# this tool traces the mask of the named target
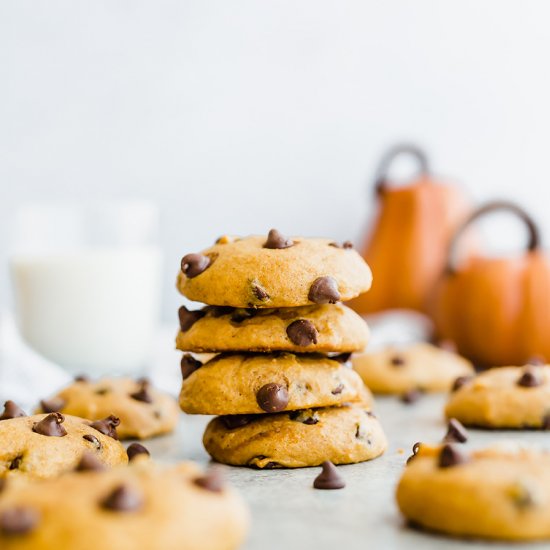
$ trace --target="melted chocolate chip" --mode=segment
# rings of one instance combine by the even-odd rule
[[[20,466],[22,462],[23,458],[22,456],[18,456],[12,460],[9,466],[9,470],[14,470],[19,469]]]
[[[412,404],[419,400],[422,395],[422,392],[418,389],[411,389],[404,393],[401,397],[401,401],[406,404]]]
[[[127,512],[139,510],[142,507],[143,501],[142,495],[134,489],[122,484],[117,487],[101,502],[101,506],[105,509],[120,512]]]
[[[150,456],[150,453],[146,447],[138,443],[133,443],[127,447],[127,454],[130,462],[136,458],[136,457],[141,455]]]
[[[203,476],[196,477],[192,482],[199,487],[208,491],[215,492],[217,493],[223,491],[224,487],[224,482],[223,477],[219,468],[213,467],[208,470]]]
[[[41,410],[45,413],[60,412],[66,404],[66,401],[60,397],[55,397],[48,400],[41,400],[40,403]]]
[[[263,248],[272,249],[283,249],[291,247],[294,245],[294,242],[282,235],[279,231],[275,229],[271,229],[268,234],[267,241],[264,243]]]
[[[4,535],[8,536],[15,535],[23,535],[29,533],[35,528],[39,521],[39,515],[37,511],[33,509],[25,507],[14,507],[3,511],[0,515],[0,532]]]
[[[345,488],[345,482],[338,472],[337,469],[331,461],[324,461],[322,464],[322,471],[315,479],[312,486],[317,489],[328,490],[333,490]]]
[[[441,450],[438,464],[440,468],[452,467],[463,464],[469,461],[469,457],[453,445],[451,444],[445,444]]]
[[[285,409],[288,404],[289,398],[287,388],[277,383],[270,383],[261,387],[258,391],[256,395],[257,402],[261,409],[270,413],[279,412]]]
[[[191,355],[191,354],[187,353],[182,356],[181,363],[180,362],[182,376],[183,380],[189,377],[191,374],[202,366],[202,362],[196,359]]]
[[[62,425],[65,420],[64,416],[60,412],[55,412],[49,414],[39,422],[34,423],[32,431],[41,435],[53,437],[62,437],[68,434]]]
[[[219,417],[221,421],[228,430],[231,430],[242,427],[249,424],[253,419],[253,417],[249,415],[225,415]]]
[[[254,295],[258,300],[263,302],[264,301],[268,300],[270,297],[266,290],[261,286],[257,283],[252,283],[252,291]]]
[[[79,472],[90,471],[102,471],[106,469],[106,466],[98,459],[96,455],[88,451],[84,451],[81,458],[76,467],[75,470]]]
[[[287,327],[286,332],[290,340],[297,346],[305,347],[318,342],[318,332],[314,325],[310,320],[300,319],[293,322]]]
[[[352,354],[350,353],[342,353],[330,357],[330,359],[338,362],[343,364],[347,363],[350,359]]]
[[[5,401],[3,414],[0,416],[0,420],[6,420],[21,417],[27,417],[26,413],[14,402],[10,400]]]
[[[454,382],[452,387],[451,392],[455,392],[472,380],[474,378],[471,376],[461,376],[456,378]]]
[[[337,395],[341,394],[345,387],[344,384],[340,383],[337,387],[332,390],[331,392],[333,395]]]
[[[96,449],[97,450],[101,450],[102,446],[100,441],[99,440],[96,436],[89,434],[87,434],[83,436],[83,440],[84,439],[90,442]]]
[[[394,355],[390,360],[391,365],[398,367],[402,366],[406,363],[405,358],[399,355]]]
[[[535,387],[542,385],[543,381],[542,377],[536,369],[536,367],[527,366],[524,369],[523,373],[517,381],[517,385],[528,388]]]
[[[293,411],[289,413],[289,418],[294,421],[300,422],[307,425],[313,425],[318,424],[319,420],[317,412],[308,410],[301,410],[297,411]]]
[[[181,271],[189,278],[193,278],[199,275],[205,271],[211,264],[211,259],[207,256],[201,254],[193,253],[184,256],[181,261]]]
[[[312,284],[309,291],[308,298],[311,301],[318,304],[335,303],[340,300],[340,295],[337,282],[332,276],[318,277]]]
[[[118,436],[116,428],[120,423],[120,419],[113,415],[109,415],[107,418],[90,423],[90,427],[98,431],[103,434],[112,438],[118,441]]]
[[[178,311],[178,315],[180,324],[180,328],[182,332],[186,332],[198,321],[205,316],[207,312],[203,310],[198,310],[192,311],[188,310],[185,306],[181,306]]]
[[[130,397],[135,400],[149,404],[153,402],[153,398],[150,392],[150,382],[146,379],[142,379],[138,381],[139,387],[138,391],[130,394]]]
[[[236,323],[241,323],[245,320],[249,319],[257,315],[257,310],[253,308],[237,308],[232,312],[231,317],[231,322]]]
[[[449,419],[447,432],[443,440],[444,442],[449,443],[465,443],[468,439],[468,433],[465,427],[459,421],[454,418]]]

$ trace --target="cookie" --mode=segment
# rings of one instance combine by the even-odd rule
[[[56,479],[45,480],[32,484],[7,484],[0,498],[0,547],[4,550],[55,550],[59,549],[82,550],[112,549],[121,550],[181,550],[233,550],[241,545],[249,526],[248,510],[239,495],[229,488],[215,471],[204,473],[190,463],[161,467],[147,462],[104,472],[71,473]],[[59,498],[65,494],[70,498]]]
[[[550,429],[550,366],[527,366],[525,367],[503,367],[490,369],[472,378],[459,379],[445,409],[446,416],[456,418],[466,425],[490,428],[527,428]]]
[[[263,308],[296,307],[315,304],[333,303],[348,300],[370,289],[372,277],[369,267],[357,252],[348,246],[341,246],[328,239],[285,238],[273,229],[268,236],[253,236],[242,238],[223,237],[213,246],[199,253],[188,254],[183,257],[177,284],[181,293],[189,299],[212,305],[242,308]]]
[[[295,308],[261,309],[237,309],[208,306],[199,311],[189,311],[183,305],[180,309],[180,322],[181,330],[177,337],[177,348],[184,351],[201,352],[247,351],[264,352],[275,350],[303,352],[331,352],[346,353],[363,350],[367,345],[369,333],[366,323],[351,309],[341,304],[325,304]]]
[[[116,438],[117,419],[113,417],[96,423],[92,427],[87,420],[58,413],[50,413],[31,416],[8,418],[0,421],[0,479],[26,476],[36,478],[49,478],[74,469],[86,451],[93,454],[100,464],[111,466],[128,463],[128,458],[124,448]]]
[[[226,464],[259,468],[295,468],[321,465],[325,461],[330,461],[334,464],[345,464],[361,462],[378,457],[384,452],[387,446],[386,438],[379,422],[371,412],[355,406],[346,406],[304,410],[286,413],[246,416],[220,416],[212,420],[208,425],[203,438],[203,444],[214,460]]]
[[[117,429],[120,439],[136,438],[143,439],[173,431],[176,425],[179,414],[177,403],[172,397],[153,388],[146,379],[135,380],[128,378],[107,378],[93,381],[80,377],[75,382],[52,397],[41,402],[40,410],[44,412],[60,412],[93,420],[97,420],[113,414],[121,420]]]
[[[309,354],[299,355],[283,352],[271,354],[222,354],[202,365],[189,355],[183,355],[182,370],[184,378],[180,395],[180,406],[185,413],[214,415],[219,414],[250,414],[331,406],[348,402],[371,403],[371,397],[357,373],[347,366],[320,354]]]
[[[550,453],[517,447],[496,446],[483,450],[466,452],[457,445],[448,444],[440,447],[431,447],[421,444],[417,453],[408,463],[397,487],[397,503],[404,516],[415,525],[450,535],[513,541],[550,538]]]
[[[388,347],[378,352],[360,354],[352,357],[353,367],[360,375],[365,383],[374,393],[389,394],[404,394],[411,391],[418,390],[425,392],[439,392],[448,391],[452,386],[455,379],[460,376],[468,376],[474,373],[473,367],[470,362],[456,354],[426,343],[417,343],[404,347]]]

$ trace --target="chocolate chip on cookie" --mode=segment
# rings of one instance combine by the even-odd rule
[[[96,450],[100,450],[102,447],[101,443],[97,437],[93,435],[89,434],[83,435],[83,439],[89,441],[94,446]]]
[[[312,284],[309,291],[308,298],[311,301],[318,304],[335,303],[340,300],[340,294],[337,281],[333,277],[327,276],[316,278]]]
[[[130,398],[146,403],[152,403],[153,398],[150,392],[150,384],[149,380],[145,379],[138,380],[139,387],[138,391],[130,394]]]
[[[345,488],[345,482],[338,472],[337,469],[333,463],[329,461],[324,461],[322,464],[322,471],[315,479],[312,486],[317,489],[328,490],[333,490]]]
[[[334,395],[338,395],[342,393],[342,392],[345,388],[344,384],[340,383],[330,392]]]
[[[243,414],[245,415],[226,415],[219,417],[225,426],[228,430],[232,430],[237,428],[242,427],[248,424],[252,421],[253,417],[250,415]]]
[[[314,325],[310,320],[300,319],[293,322],[287,327],[286,332],[291,341],[298,346],[306,347],[312,344],[317,344],[318,340],[318,332]]]
[[[0,416],[0,420],[6,420],[21,417],[26,417],[27,415],[14,401],[9,400],[5,402],[3,414]]]
[[[252,282],[251,286],[252,292],[256,299],[262,302],[269,300],[270,297],[266,290],[258,283],[256,282]]]
[[[150,456],[150,453],[146,447],[138,443],[133,443],[127,447],[127,454],[130,462],[136,458],[136,457],[141,455]]]
[[[422,444],[420,443],[422,442],[417,442],[413,445],[412,450],[412,455],[408,457],[406,463],[408,464],[415,458],[419,451]]]
[[[390,364],[394,366],[399,367],[403,366],[406,362],[404,357],[400,355],[395,355],[390,358]]]
[[[348,240],[346,240],[340,245],[336,242],[332,242],[328,245],[335,248],[339,248],[347,250],[352,249],[353,249],[354,246],[352,242]]]
[[[191,355],[191,354],[187,353],[182,356],[181,363],[180,362],[182,376],[183,380],[189,377],[193,372],[202,367],[202,362],[196,359]]]
[[[88,451],[84,451],[82,456],[75,469],[75,471],[81,472],[88,471],[102,471],[106,469],[105,465],[96,457],[96,455]]]
[[[443,439],[443,442],[448,443],[465,443],[468,439],[468,433],[464,426],[455,418],[449,419],[447,432]]]
[[[61,413],[55,412],[49,414],[39,422],[34,423],[32,431],[41,435],[53,437],[62,437],[67,435],[67,432],[62,425],[66,418]]]
[[[139,493],[134,489],[126,485],[122,484],[112,490],[112,491],[101,503],[102,508],[118,512],[129,512],[139,510],[143,504],[143,499],[140,493]]]
[[[342,353],[332,356],[329,358],[340,363],[343,364],[347,363],[350,360],[352,353],[348,352],[344,353]]]
[[[457,466],[469,462],[469,457],[452,444],[445,444],[442,448],[440,452],[438,464],[440,468],[444,468]]]
[[[401,395],[401,401],[406,404],[412,404],[419,400],[422,395],[422,391],[418,389],[412,389],[405,392],[405,393]]]
[[[455,392],[465,385],[473,379],[473,376],[460,376],[455,379],[455,380],[452,387],[451,392]]]
[[[307,425],[314,425],[318,423],[319,419],[318,415],[316,411],[308,410],[299,410],[297,411],[293,411],[289,413],[289,418],[294,421],[300,422]]]
[[[263,246],[263,248],[272,249],[283,249],[291,247],[294,245],[294,242],[283,235],[276,229],[271,229],[268,234],[268,237],[266,241]]]
[[[287,388],[282,385],[275,383],[270,383],[261,387],[258,391],[256,395],[257,402],[261,409],[269,413],[279,412],[285,409],[288,404],[289,397]]]
[[[182,332],[186,332],[199,320],[205,316],[207,312],[203,310],[197,310],[193,311],[189,310],[184,306],[181,306],[178,311],[178,315],[180,324],[180,328]]]
[[[9,470],[14,470],[19,469],[20,466],[22,462],[23,458],[22,456],[16,456],[11,462],[9,466]]]
[[[32,531],[37,525],[39,521],[39,515],[37,511],[31,508],[25,507],[14,507],[3,511],[0,515],[0,532],[4,535],[10,536],[15,535],[23,535]]]
[[[539,373],[536,369],[536,367],[527,366],[524,370],[523,373],[517,381],[517,385],[524,387],[536,387],[542,385],[543,380]]]
[[[118,436],[116,428],[120,423],[120,419],[113,415],[109,415],[107,418],[90,423],[90,427],[91,427],[99,432],[116,440],[118,440]]]
[[[54,397],[48,400],[41,400],[40,403],[41,410],[46,413],[60,412],[66,404],[65,400],[59,397]]]
[[[200,254],[196,253],[192,253],[184,256],[181,261],[181,271],[190,279],[195,277],[199,275],[205,271],[211,264],[211,259],[207,256]]]
[[[194,479],[193,483],[199,487],[208,491],[215,492],[219,492],[223,491],[225,485],[223,477],[221,473],[220,468],[216,467],[211,467],[205,474]]]

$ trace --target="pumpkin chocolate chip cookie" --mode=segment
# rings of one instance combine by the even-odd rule
[[[550,538],[550,453],[522,447],[497,445],[486,449],[469,452],[462,450],[455,444],[431,447],[421,443],[407,465],[397,487],[397,503],[404,516],[415,525],[450,535],[512,541],[545,539]]]
[[[286,238],[275,230],[271,230],[268,236],[253,236],[242,238],[223,237],[213,246],[199,253],[188,254],[183,257],[178,278],[178,287],[181,293],[189,299],[212,305],[240,308],[263,308],[296,307],[317,304],[334,303],[351,299],[370,289],[372,277],[369,267],[357,252],[348,246],[342,247],[327,239]]]
[[[200,352],[244,351],[267,352],[274,350],[302,352],[329,352],[344,353],[364,350],[368,342],[368,327],[361,317],[349,308],[341,304],[326,304],[294,308],[262,309],[239,309],[207,306],[201,310],[189,311],[184,305],[179,309],[180,329],[176,343],[178,349],[185,351]]]
[[[180,395],[180,405],[183,411],[193,414],[250,414],[333,406],[348,402],[371,403],[371,396],[356,372],[334,359],[318,354],[297,354],[281,352],[270,354],[220,354],[203,365],[187,353],[182,360],[182,371],[184,378]]]
[[[355,406],[345,406],[303,410],[285,413],[262,415],[219,416],[212,420],[207,427],[203,439],[206,450],[216,461],[237,466],[247,466],[264,469],[271,468],[291,468],[317,466],[328,460],[335,464],[345,464],[361,462],[375,458],[382,454],[386,448],[387,442],[379,422],[371,412]]]

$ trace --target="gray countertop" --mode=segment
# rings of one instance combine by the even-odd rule
[[[394,501],[395,487],[406,459],[411,453],[412,446],[416,441],[439,442],[446,432],[442,414],[445,396],[424,396],[414,405],[406,405],[392,397],[377,398],[375,409],[389,439],[389,448],[383,456],[370,462],[339,467],[339,471],[346,480],[346,489],[335,491],[320,491],[312,488],[313,480],[321,469],[315,468],[259,471],[246,468],[227,467],[227,477],[240,491],[252,510],[252,527],[244,550],[333,550],[339,546],[348,550],[371,548],[404,548],[449,549],[470,547],[475,549],[504,547],[523,548],[548,548],[548,544],[504,545],[458,540],[413,530],[405,526]],[[154,458],[165,460],[190,459],[206,465],[210,460],[202,445],[202,436],[208,417],[183,415],[177,434],[150,441],[148,445]],[[548,432],[523,432],[470,430],[470,446],[480,446],[497,441],[514,440],[550,447],[550,436]]]

